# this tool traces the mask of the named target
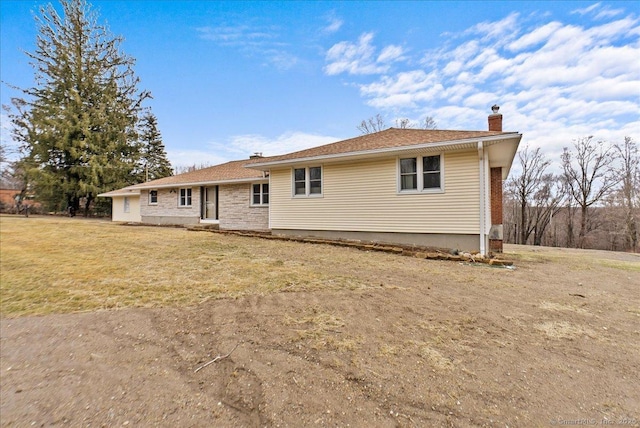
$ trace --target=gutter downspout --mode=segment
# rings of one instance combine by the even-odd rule
[[[486,232],[485,222],[486,216],[486,200],[485,196],[486,192],[486,177],[485,164],[484,147],[482,141],[478,141],[477,145],[479,165],[479,186],[480,208],[479,228],[480,248],[480,254],[487,257],[486,238],[485,240]]]

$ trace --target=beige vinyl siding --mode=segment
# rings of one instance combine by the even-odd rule
[[[126,196],[129,200],[129,213],[124,213],[124,204],[125,196],[116,196],[112,197],[112,221],[133,222],[141,222],[140,203],[140,197],[137,195]]]
[[[479,233],[479,182],[477,153],[473,151],[444,154],[444,193],[432,193],[398,194],[397,157],[353,163],[327,164],[323,166],[322,197],[292,197],[292,172],[290,168],[271,171],[270,180],[271,187],[270,228],[276,229],[336,230],[353,231],[423,233]]]

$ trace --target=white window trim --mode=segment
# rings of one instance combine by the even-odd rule
[[[158,201],[159,193],[157,189],[150,189],[148,195],[148,204],[151,205],[157,205],[158,203]],[[152,202],[151,199],[151,194],[154,190],[156,193],[156,202]]]
[[[442,153],[436,153],[434,154],[428,154],[412,156],[399,156],[396,163],[397,169],[396,177],[397,179],[397,194],[403,195],[408,194],[435,193],[445,193],[445,186],[444,179],[445,175],[444,154]],[[429,188],[423,189],[424,183],[423,157],[438,156],[440,157],[440,188]],[[415,157],[417,166],[417,189],[401,189],[401,165],[400,163],[401,159],[410,159]]]
[[[322,165],[312,165],[304,167],[293,167],[291,170],[291,183],[292,187],[291,190],[293,198],[312,198],[323,197],[324,185],[324,169]],[[310,193],[310,168],[320,168],[321,172],[320,185],[320,193]],[[305,169],[305,194],[295,194],[295,169]]]
[[[186,188],[179,188],[177,193],[178,201],[178,207],[181,208],[191,208],[193,203],[193,192],[192,188],[184,187]],[[191,192],[191,204],[185,205],[187,204],[183,205],[181,203],[182,199],[181,196],[182,190],[190,190]],[[185,200],[186,198],[186,191],[185,193]]]
[[[124,196],[123,201],[123,212],[126,213],[130,213],[130,200],[128,196]]]
[[[264,203],[263,201],[264,193],[265,195],[263,186],[266,185],[264,184],[269,185],[269,183],[266,183],[263,182],[259,183],[251,183],[250,190],[250,206],[255,207],[268,207],[270,203]],[[260,185],[260,203],[256,204],[253,200],[254,193],[253,190],[254,185]],[[266,192],[268,196],[270,192]],[[270,191],[270,185],[269,187],[269,191]]]

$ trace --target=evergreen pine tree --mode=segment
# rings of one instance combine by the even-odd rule
[[[142,155],[141,159],[144,177],[143,180],[148,181],[170,176],[172,175],[172,168],[165,149],[160,132],[157,127],[157,118],[152,112],[146,112],[142,117],[139,131]]]
[[[59,15],[53,5],[42,7],[36,19],[39,30],[35,52],[28,53],[35,71],[35,87],[22,90],[26,97],[13,99],[10,117],[14,127],[14,138],[22,142],[30,175],[39,199],[55,210],[67,209],[80,210],[81,201],[86,213],[98,193],[135,183],[135,170],[139,165],[140,150],[138,145],[137,124],[142,102],[151,95],[137,88],[139,81],[133,72],[134,59],[120,52],[121,37],[112,36],[105,27],[98,24],[97,15],[85,0],[61,0],[63,15]]]

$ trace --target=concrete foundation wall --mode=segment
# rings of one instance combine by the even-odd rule
[[[359,240],[369,242],[422,246],[449,249],[457,249],[461,251],[472,252],[479,252],[479,236],[470,234],[426,234],[371,232],[334,231],[273,229],[272,233],[277,235],[290,236],[316,237],[327,239],[336,239]]]
[[[201,221],[199,217],[173,216],[142,216],[142,223],[158,225],[186,225],[197,224]]]

